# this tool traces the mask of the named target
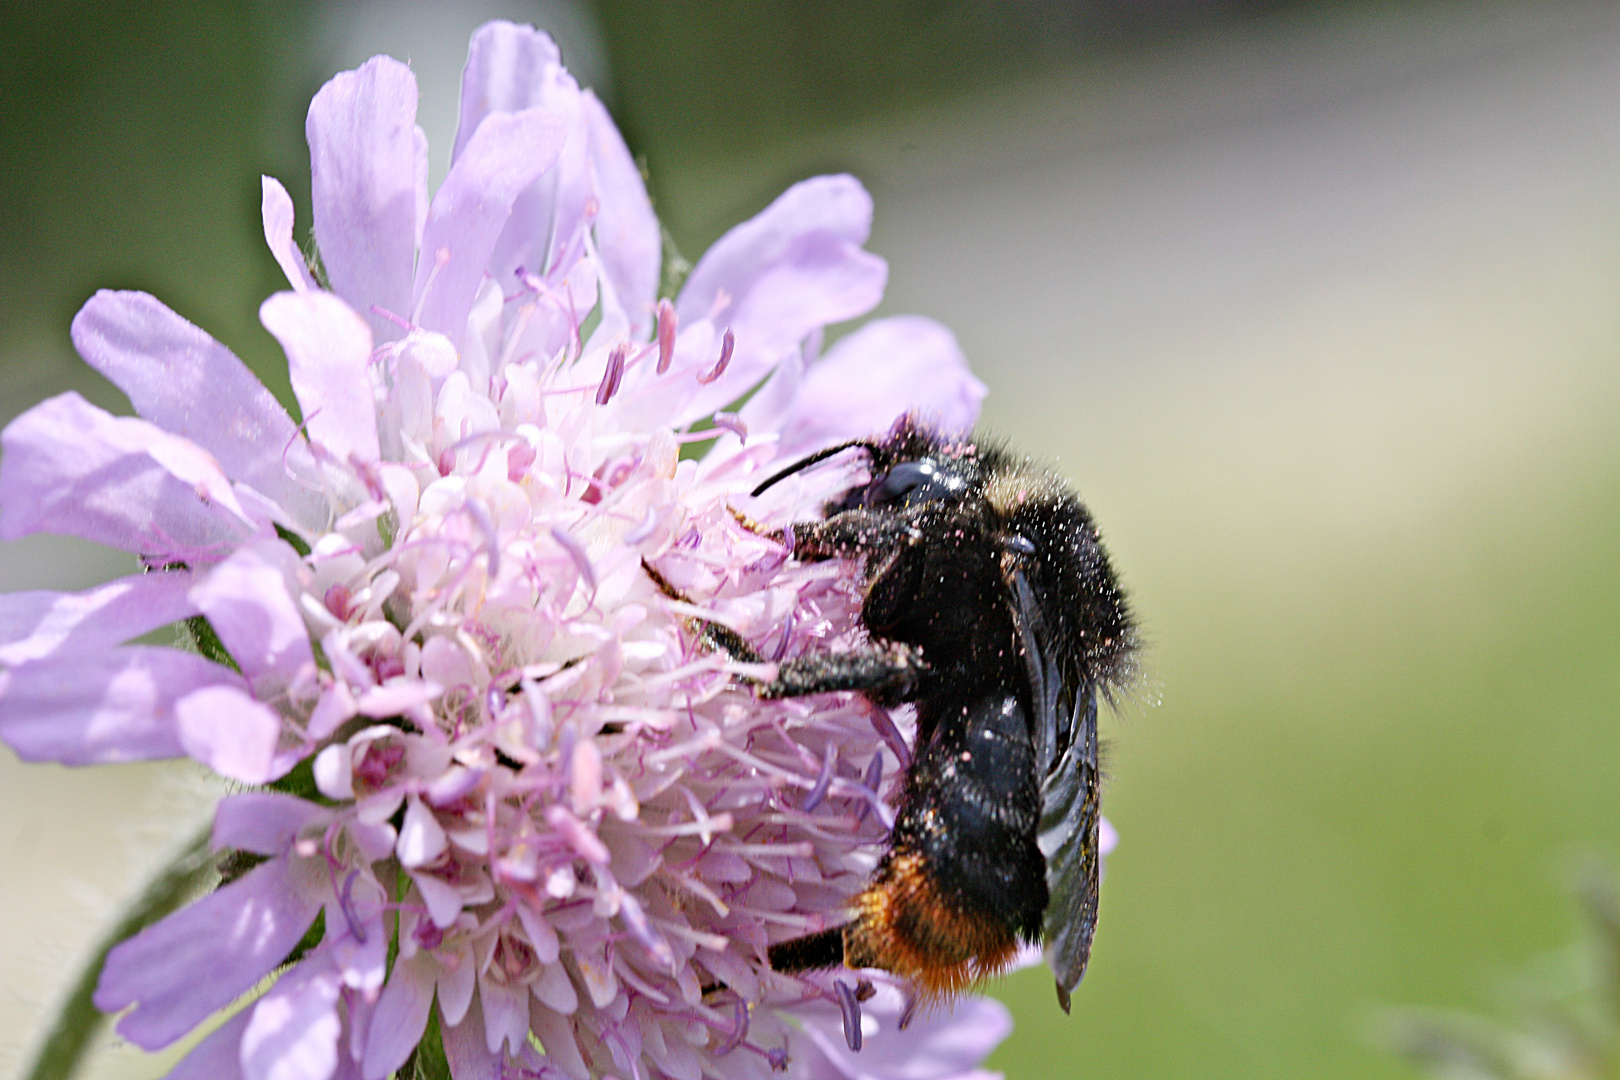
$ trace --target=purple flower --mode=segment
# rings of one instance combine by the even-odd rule
[[[96,997],[127,1039],[147,1049],[170,1044],[298,957],[179,1064],[173,1076],[289,1080],[387,1076],[408,1058],[434,1013],[456,1077],[906,1076],[967,1076],[1009,1026],[1004,1009],[979,1001],[897,1033],[900,993],[881,979],[863,1017],[847,974],[787,979],[768,970],[766,944],[834,924],[867,877],[890,821],[885,795],[899,768],[888,719],[851,694],[762,703],[747,680],[763,672],[695,644],[693,618],[725,625],[774,658],[849,644],[858,634],[859,584],[847,565],[794,563],[779,542],[742,526],[731,509],[787,455],[883,429],[908,409],[965,430],[983,393],[947,330],[923,318],[876,320],[821,354],[822,328],[869,312],[885,286],[884,262],[864,250],[872,204],[849,176],[800,183],[708,251],[676,297],[660,299],[661,234],[637,169],[601,103],[571,79],[545,35],[499,22],[473,36],[452,169],[430,200],[411,70],[383,56],[331,80],[308,112],[317,273],[294,243],[294,206],[280,183],[263,180],[264,234],[291,287],[264,302],[260,319],[285,349],[303,423],[295,422],[229,351],[147,294],[101,292],[72,324],[78,352],[129,396],[138,418],[117,418],[68,393],[40,404],[5,429],[0,467],[0,538],[50,530],[138,552],[147,572],[78,594],[26,593],[0,598],[0,736],[25,759],[87,764],[186,755],[247,786],[218,805],[212,842],[252,868],[112,951]],[[782,485],[763,519],[778,526],[814,513],[838,477]],[[128,642],[187,619],[207,638],[198,652]],[[702,460],[683,460],[682,445],[719,435]]]

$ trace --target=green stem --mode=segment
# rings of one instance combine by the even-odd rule
[[[76,1073],[106,1018],[93,1004],[93,996],[107,954],[116,945],[181,907],[216,874],[216,858],[208,849],[209,832],[205,829],[187,845],[175,861],[155,878],[99,942],[74,983],[42,1045],[31,1069],[23,1074],[24,1080],[68,1080]]]

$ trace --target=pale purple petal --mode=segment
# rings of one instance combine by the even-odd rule
[[[415,185],[413,247],[418,248],[429,208],[429,147],[426,131],[418,124],[413,124],[412,139]]]
[[[196,578],[187,571],[158,571],[122,578],[77,594],[40,591],[0,595],[0,664],[14,665],[63,653],[78,657],[115,646],[196,613],[196,607],[186,595]]]
[[[291,197],[277,179],[267,176],[261,176],[261,211],[265,238],[270,251],[295,291],[307,291],[318,287],[310,274],[302,252],[294,240],[295,211]]]
[[[682,324],[706,318],[736,334],[736,353],[727,377],[698,395],[685,411],[712,412],[751,387],[785,353],[821,327],[853,318],[870,310],[881,299],[887,273],[885,261],[861,249],[870,231],[872,201],[858,181],[848,176],[825,176],[795,184],[758,216],[726,233],[698,262],[675,304]]]
[[[245,1080],[328,1080],[337,1068],[341,1021],[336,1008],[342,981],[335,972],[316,959],[292,968],[252,1008],[252,1018],[241,1038],[241,1058]]]
[[[400,1067],[421,1038],[426,1026],[434,994],[436,962],[425,952],[397,961],[372,1015],[363,1058],[363,1072],[367,1080],[381,1080]]]
[[[460,1024],[442,1028],[443,1045],[454,1080],[500,1080],[502,1055],[490,1051],[485,1044],[485,1027],[482,1008],[478,998],[474,997],[468,1012]]]
[[[479,1000],[483,1015],[486,1047],[493,1053],[499,1053],[504,1043],[509,1053],[516,1053],[525,1042],[525,1035],[528,1029],[530,992],[526,985],[506,985],[493,978],[488,968],[480,973],[479,986]]]
[[[224,798],[216,809],[211,844],[214,850],[237,849],[263,855],[283,855],[303,829],[327,813],[322,807],[293,796],[275,792],[244,792]]]
[[[196,655],[162,647],[133,646],[104,652],[55,657],[23,664],[0,673],[0,737],[25,760],[80,765],[175,757],[184,753],[175,715],[175,703],[189,693],[212,686],[246,687],[240,675]]]
[[[247,530],[246,520],[230,484],[213,459],[197,445],[137,418],[114,417],[71,392],[49,399],[13,420],[0,437],[0,539],[13,539],[38,531],[75,535],[129,551],[178,559],[199,557],[239,542]]]
[[[338,889],[338,895],[328,899],[326,909],[327,934],[325,948],[328,961],[344,985],[359,992],[369,1000],[374,1000],[384,986],[389,946],[389,935],[383,921],[383,914],[387,906],[387,897],[382,887],[370,874],[356,870],[347,874]]]
[[[292,598],[281,570],[254,547],[243,547],[217,566],[191,590],[190,599],[208,620],[241,672],[260,689],[280,690],[312,670],[314,661],[307,627]]]
[[[167,1075],[166,1080],[243,1080],[240,1050],[241,1037],[252,1017],[252,1009],[244,1009],[211,1033],[194,1047]]]
[[[442,1021],[447,1024],[459,1024],[466,1016],[472,1004],[476,985],[476,964],[469,946],[457,954],[452,954],[445,959],[457,961],[457,967],[442,969],[437,985],[437,997]]]
[[[518,195],[554,164],[566,133],[561,120],[541,108],[512,113],[490,113],[462,148],[432,203],[422,240],[422,253],[417,269],[415,292],[418,325],[460,341],[473,300],[494,247]]]
[[[441,929],[451,926],[463,908],[463,897],[456,887],[430,874],[412,874],[421,893],[430,918]]]
[[[1011,1014],[1000,1002],[982,997],[964,997],[942,1008],[916,1016],[908,1027],[900,1031],[897,1022],[904,1008],[897,991],[885,986],[862,1009],[876,1030],[868,1031],[860,1052],[849,1051],[842,1029],[842,1018],[834,1006],[812,1006],[804,1011],[804,1029],[820,1056],[807,1055],[800,1065],[805,1075],[820,1080],[985,1080],[1001,1075],[980,1070],[981,1063],[1012,1030]]]
[[[463,72],[458,129],[452,158],[458,158],[484,118],[493,112],[518,112],[543,103],[541,87],[549,71],[560,64],[560,54],[551,38],[531,27],[504,21],[494,21],[481,26],[471,37],[467,62]]]
[[[180,742],[187,755],[211,768],[224,777],[251,784],[264,784],[285,773],[293,762],[275,760],[282,724],[279,714],[244,691],[231,686],[218,686],[195,691],[176,701],[175,712]]]
[[[307,115],[306,134],[311,152],[313,221],[321,258],[331,289],[365,317],[379,340],[391,340],[401,334],[398,326],[373,312],[374,307],[408,319],[415,254],[417,206],[416,81],[407,65],[387,57],[375,57],[356,71],[339,73],[316,94]]]
[[[599,212],[595,218],[594,233],[603,268],[630,322],[632,333],[638,340],[646,336],[652,325],[662,262],[662,235],[641,173],[607,111],[595,95],[586,90],[581,101],[587,122],[592,160],[594,164]]]
[[[704,317],[722,292],[736,301],[750,291],[759,275],[783,261],[806,237],[823,237],[859,247],[870,235],[872,200],[858,180],[845,174],[811,178],[792,186],[756,217],[731,229],[705,253],[686,281],[676,305],[682,321]]]
[[[136,1007],[118,1023],[119,1034],[147,1050],[165,1046],[254,986],[290,953],[314,919],[320,904],[299,886],[289,862],[278,858],[257,867],[241,878],[157,923],[110,951],[95,996],[95,1005],[106,1013]]]
[[[804,374],[785,416],[760,416],[745,408],[742,414],[751,426],[768,429],[782,424],[781,454],[793,455],[854,438],[868,437],[888,430],[898,417],[910,411],[938,430],[964,433],[972,428],[987,389],[972,374],[952,332],[935,321],[915,315],[876,320],[842,340]]]
[[[414,796],[407,800],[406,814],[401,824],[397,850],[401,864],[410,869],[418,868],[438,858],[447,847],[446,835],[433,814]]]
[[[866,313],[881,299],[889,268],[881,258],[861,249],[872,220],[872,200],[852,176],[822,176],[791,187],[755,218],[730,231],[698,263],[675,305],[681,323],[671,375],[642,386],[643,400],[634,403],[638,419],[654,401],[665,417],[684,424],[708,416],[735,401],[780,365],[799,363],[800,345],[822,327]],[[715,342],[728,333],[735,346],[725,377],[714,377],[721,349]]]
[[[318,506],[310,490],[292,476],[312,477],[314,464],[288,413],[259,380],[229,349],[146,293],[100,291],[87,302],[72,322],[72,339],[82,358],[126,393],[139,416],[172,433],[186,438],[213,455],[228,476],[251,486],[301,517]]]
[[[329,292],[285,293],[274,294],[260,306],[260,321],[280,343],[288,356],[290,378],[310,436],[343,461],[351,457],[374,462],[379,456],[376,409],[369,368],[373,338],[365,321],[350,306]]]
[[[474,33],[463,80],[455,156],[458,160],[487,116],[541,107],[553,113],[566,128],[558,163],[517,197],[487,268],[507,288],[518,268],[547,277],[552,287],[559,288],[584,253],[583,232],[601,204],[593,202],[594,177],[583,95],[574,79],[561,67],[556,47],[548,36],[530,27],[495,21]],[[591,306],[578,309],[581,320]]]
[[[519,268],[544,268],[551,286],[563,295],[586,296],[594,307],[597,285],[595,264],[582,262],[591,196],[591,184],[584,116],[578,105],[582,94],[569,78],[557,71],[547,106],[567,121],[568,131],[558,162],[514,202],[512,213],[492,256],[489,270],[499,280],[513,280]],[[590,307],[575,306],[581,320]]]

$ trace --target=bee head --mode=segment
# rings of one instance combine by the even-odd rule
[[[973,443],[965,440],[950,441],[919,422],[913,414],[904,414],[884,438],[853,440],[832,446],[797,461],[767,479],[751,492],[755,497],[784,478],[850,449],[862,449],[869,457],[871,478],[867,483],[855,487],[826,507],[829,514],[862,507],[902,510],[933,501],[964,499],[981,480],[982,468]]]
[[[848,492],[843,498],[829,506],[829,514],[858,507],[896,509],[907,509],[927,502],[960,499],[967,495],[976,479],[976,470],[969,459],[930,456],[915,460],[903,460],[876,471],[869,482]]]

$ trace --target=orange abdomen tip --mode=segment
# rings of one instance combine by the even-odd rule
[[[849,968],[881,968],[912,983],[924,1004],[953,996],[1009,968],[1018,950],[1018,938],[1009,924],[985,912],[973,910],[950,896],[933,877],[925,859],[916,852],[897,852],[883,864],[875,881],[855,901],[856,919],[844,928],[844,959]]]

